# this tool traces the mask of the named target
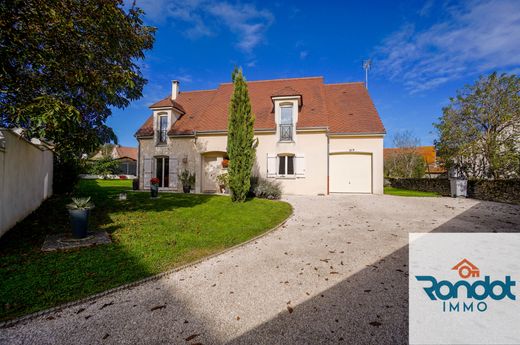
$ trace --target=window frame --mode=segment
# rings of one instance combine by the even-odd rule
[[[159,184],[159,188],[169,188],[170,183],[169,178],[169,171],[170,157],[168,156],[156,156],[154,157],[155,165],[155,171],[151,174],[155,177],[159,178],[160,182]],[[160,176],[158,176],[159,174],[159,165],[161,166]],[[161,160],[161,163],[159,164],[159,160]]]
[[[295,137],[294,128],[295,119],[294,112],[294,102],[283,102],[278,105],[279,110],[278,133],[278,142],[294,142]],[[283,117],[284,109],[290,109],[290,123],[283,123]],[[284,130],[281,128],[286,126],[289,126],[290,130],[290,138],[282,138],[282,131]]]
[[[158,123],[157,126],[157,136],[158,134],[157,140],[157,144],[159,145],[163,145],[167,143],[167,138],[168,126],[169,122],[168,115],[167,113],[158,113],[157,116]],[[165,118],[165,126],[163,129],[162,126],[161,126],[163,122],[162,121],[163,118]],[[163,131],[165,133],[164,137],[164,141],[163,139],[162,134]]]
[[[294,178],[296,177],[295,160],[295,154],[287,153],[283,153],[285,154],[278,154],[277,157],[276,175],[279,177],[283,177]],[[289,173],[289,157],[291,158],[292,164],[292,174]],[[281,161],[283,160],[284,162],[284,173],[280,174]]]

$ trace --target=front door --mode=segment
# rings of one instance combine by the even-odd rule
[[[219,172],[219,166],[217,157],[204,157],[203,174],[203,192],[217,192],[217,182],[216,178]]]
[[[155,178],[156,177],[160,180],[159,187],[169,187],[169,158],[167,157],[157,157],[156,160],[156,168],[155,173],[156,171]]]

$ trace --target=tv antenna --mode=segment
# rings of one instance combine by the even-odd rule
[[[365,86],[368,91],[368,72],[371,68],[372,63],[371,59],[368,59],[363,61],[363,68],[365,71]]]

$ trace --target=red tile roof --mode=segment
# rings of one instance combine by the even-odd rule
[[[184,108],[179,103],[174,100],[171,99],[171,95],[151,105],[150,108],[155,108],[168,107],[172,107],[180,111],[180,112],[184,114],[185,112]]]
[[[256,81],[248,82],[248,89],[253,111],[256,117],[255,124],[255,129],[276,129],[271,96],[278,93],[289,93],[301,95],[304,101],[299,111],[297,128],[322,127],[328,128],[330,133],[385,133],[385,129],[370,97],[362,82],[338,84],[324,84],[323,77],[302,78]],[[192,91],[178,93],[177,103],[183,107],[185,113],[175,122],[168,134],[191,134],[197,131],[227,131],[227,118],[229,101],[233,90],[233,83],[224,83],[214,90]],[[152,116],[150,116],[137,132],[136,137],[153,135],[153,129]],[[171,99],[168,97],[154,104],[151,108],[166,106]]]
[[[273,98],[274,97],[281,96],[290,96],[301,95],[301,92],[295,90],[291,87],[290,86],[286,86],[272,93]]]
[[[115,147],[117,153],[118,159],[123,158],[129,158],[133,160],[137,160],[138,154],[138,149],[133,147],[126,147],[119,146]]]

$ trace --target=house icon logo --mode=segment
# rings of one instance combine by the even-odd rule
[[[464,279],[466,279],[472,277],[477,277],[477,279],[480,275],[480,271],[478,267],[477,267],[468,260],[465,258],[462,260],[456,265],[451,269],[453,270],[457,270],[460,277]]]

